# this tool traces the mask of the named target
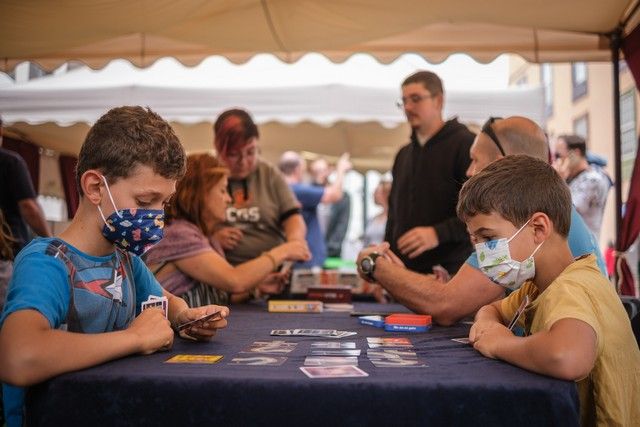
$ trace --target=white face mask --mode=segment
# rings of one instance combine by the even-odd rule
[[[479,243],[475,245],[479,266],[482,272],[491,280],[495,283],[511,290],[516,290],[521,287],[524,282],[533,278],[535,274],[535,270],[534,255],[544,242],[537,246],[531,255],[523,261],[517,261],[512,259],[510,254],[509,243],[515,236],[519,234],[530,221],[529,219],[513,236],[508,239],[505,238]]]

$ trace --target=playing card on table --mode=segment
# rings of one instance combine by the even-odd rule
[[[311,378],[331,378],[354,377],[365,377],[369,374],[353,365],[345,365],[341,366],[332,366],[310,367],[300,367],[301,371]]]
[[[228,363],[235,365],[262,366],[279,366],[283,364],[287,359],[287,357],[275,356],[255,356],[251,357],[235,357]]]
[[[323,349],[321,350],[311,350],[311,354],[315,356],[358,356],[361,354],[361,350],[357,349],[340,349],[336,350],[328,349]]]
[[[311,349],[356,349],[356,343],[351,341],[352,342],[320,341],[316,342],[311,342]]]
[[[334,366],[349,365],[358,366],[358,358],[355,356],[344,356],[340,357],[332,356],[307,356],[303,365],[308,366]]]
[[[221,355],[198,355],[180,354],[176,355],[165,361],[165,363],[182,364],[214,364],[220,361],[224,357]]]
[[[469,338],[467,337],[459,337],[461,338],[456,338],[450,339],[453,341],[463,344],[470,344]]]
[[[398,337],[368,337],[367,341],[370,348],[387,347],[413,347],[412,343],[408,338]]]
[[[274,341],[257,341],[253,343],[249,349],[242,352],[245,353],[256,353],[279,354],[284,354],[289,353],[295,349],[297,345],[297,343],[276,340]]]
[[[368,349],[367,352],[367,357],[370,359],[391,359],[398,358],[413,359],[417,358],[417,353],[413,351],[409,350],[391,349]]]

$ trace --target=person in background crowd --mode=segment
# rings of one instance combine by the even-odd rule
[[[280,172],[275,167],[260,159],[258,141],[260,132],[250,116],[245,110],[234,109],[223,112],[214,123],[214,144],[220,160],[229,170],[228,191],[231,197],[231,203],[226,212],[226,220],[213,234],[223,247],[228,261],[234,266],[255,258],[281,244],[287,242],[299,241],[305,243],[306,228],[299,204]]]
[[[398,254],[408,269],[418,272],[431,273],[435,265],[440,265],[454,275],[472,251],[467,232],[462,222],[455,216],[455,207],[459,190],[466,179],[465,173],[470,163],[469,152],[474,136],[466,127],[454,119],[445,122],[443,118],[444,90],[440,79],[434,72],[420,71],[404,79],[402,86],[402,97],[398,104],[404,111],[412,130],[410,142],[401,149],[396,156],[392,170],[393,181],[389,201],[389,212],[386,229],[385,240],[390,243],[393,251]]]
[[[589,228],[598,239],[599,236],[607,198],[611,183],[610,179],[600,167],[590,165],[587,160],[586,141],[582,137],[575,135],[564,135],[557,138],[554,167],[568,184],[570,189],[573,203]]]
[[[29,242],[30,238],[27,225],[39,236],[48,237],[52,235],[41,207],[36,200],[37,196],[26,164],[20,155],[12,151],[0,147],[0,195],[0,208],[4,213],[5,219],[9,226],[14,240],[13,245],[14,255]],[[0,146],[2,142],[2,120],[0,116]]]
[[[388,213],[388,200],[392,182],[390,177],[382,176],[373,194],[374,203],[382,208],[382,212],[370,219],[366,225],[363,237],[363,245],[366,247],[375,244],[383,243]]]
[[[150,249],[145,255],[145,261],[164,288],[173,294],[182,297],[192,307],[210,304],[226,304],[230,301],[246,299],[244,295],[261,283],[285,261],[306,260],[311,256],[304,242],[294,241],[278,245],[259,256],[234,267],[226,261],[223,249],[211,236],[216,226],[224,221],[227,207],[231,200],[227,191],[228,169],[224,168],[215,157],[209,154],[197,154],[187,157],[187,174],[177,183],[176,192],[166,210],[167,220],[162,241]],[[281,291],[282,283],[274,283],[275,286],[260,288],[261,293],[277,293]]]
[[[326,246],[328,257],[341,257],[342,251],[342,245],[348,229],[351,212],[351,199],[348,192],[343,191],[340,199],[335,202],[329,203],[320,203],[317,208],[320,227]],[[310,166],[310,172],[312,180],[312,184],[316,186],[328,186],[331,169],[326,159],[321,157],[314,160]]]
[[[287,151],[280,157],[279,168],[298,200],[302,206],[302,212],[307,228],[306,240],[313,256],[310,261],[299,264],[300,268],[322,267],[327,255],[326,245],[320,229],[317,214],[317,208],[320,203],[328,204],[336,203],[343,198],[343,182],[345,174],[351,167],[348,153],[343,154],[338,161],[336,168],[336,178],[333,183],[323,186],[311,185],[303,182],[307,162],[297,153],[292,151]]]

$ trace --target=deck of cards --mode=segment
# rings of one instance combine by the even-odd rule
[[[153,295],[149,295],[148,300],[141,302],[141,312],[147,309],[152,308],[159,308],[163,311],[165,318],[168,318],[168,299],[164,296],[160,297]]]

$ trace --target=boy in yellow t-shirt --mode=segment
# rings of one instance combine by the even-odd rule
[[[594,255],[573,259],[566,240],[570,223],[571,199],[567,186],[548,163],[528,156],[508,156],[493,163],[466,183],[461,190],[457,210],[460,217],[467,225],[478,254],[481,270],[496,283],[514,291],[505,299],[483,307],[478,311],[468,339],[485,356],[503,360],[528,370],[557,378],[576,381],[580,397],[582,425],[631,426],[640,424],[640,351],[633,335],[628,317],[613,287],[599,272]],[[524,338],[514,335],[507,326],[527,297],[530,301],[517,323],[526,330]]]

